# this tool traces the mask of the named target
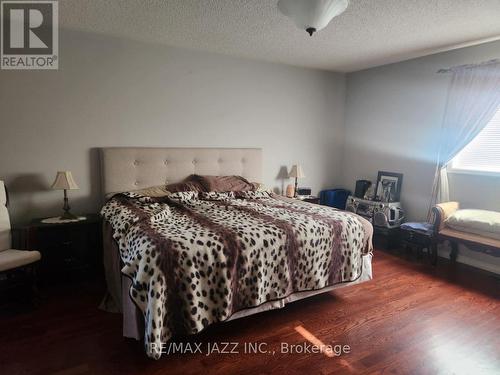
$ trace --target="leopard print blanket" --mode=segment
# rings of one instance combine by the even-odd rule
[[[339,283],[357,280],[362,271],[362,256],[368,251],[366,234],[362,221],[358,216],[331,208],[293,200],[282,199],[270,192],[250,191],[246,192],[209,193],[185,192],[171,194],[167,197],[150,197],[135,193],[124,193],[111,198],[103,208],[101,214],[111,225],[114,238],[117,242],[123,264],[122,273],[133,279],[130,296],[143,313],[145,320],[145,345],[148,356],[158,359],[161,355],[161,345],[177,334],[195,334],[211,324],[228,319],[235,312],[260,305],[266,302],[283,298],[294,292],[316,290]]]

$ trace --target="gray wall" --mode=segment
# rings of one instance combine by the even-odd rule
[[[400,172],[404,174],[402,202],[410,220],[425,220],[430,197],[437,151],[438,147],[437,138],[443,116],[450,74],[436,74],[439,69],[457,65],[478,62],[500,57],[500,42],[494,42],[357,72],[347,75],[346,124],[346,137],[343,173],[343,185],[353,188],[355,180],[365,178],[375,181],[379,170]],[[460,201],[463,207],[469,207],[500,210],[500,177],[450,174],[450,199]],[[491,257],[485,257],[463,251],[460,260],[499,272],[500,261]]]
[[[297,161],[302,163],[307,177],[300,183],[316,191],[332,185],[338,179],[343,142],[345,77],[338,74],[233,58],[212,54],[146,44],[65,30],[60,30],[60,71],[0,71],[0,103],[1,123],[0,146],[0,178],[5,180],[11,192],[11,216],[16,224],[33,218],[59,214],[62,203],[62,192],[48,190],[57,170],[70,169],[81,189],[70,193],[70,202],[77,213],[96,212],[100,197],[96,149],[101,146],[262,147],[264,154],[264,181],[270,188],[281,188],[283,182],[277,178],[282,166],[289,167]]]
[[[339,74],[240,59],[66,30],[60,30],[60,71],[0,71],[0,178],[5,180],[11,192],[11,212],[14,223],[24,223],[32,218],[59,214],[62,203],[62,192],[48,190],[57,170],[71,169],[82,190],[69,193],[76,213],[93,212],[99,209],[100,193],[96,148],[104,146],[157,146],[262,147],[264,151],[264,182],[271,188],[280,188],[290,182],[278,179],[283,166],[289,167],[297,161],[301,162],[307,176],[301,183],[314,191],[341,184],[352,189],[357,178],[375,179],[378,170],[398,171],[404,173],[402,200],[411,220],[424,220],[430,195],[437,144],[436,136],[443,114],[449,76],[435,73],[439,68],[500,57],[500,41],[367,70],[347,75],[347,96],[345,77]],[[465,207],[493,208],[500,209],[499,178],[468,175],[451,175],[451,198],[461,201]],[[461,260],[486,268],[496,263],[489,258],[463,252]],[[346,112],[344,133],[344,107]]]

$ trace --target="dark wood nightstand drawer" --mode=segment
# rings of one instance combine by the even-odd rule
[[[401,232],[399,227],[391,228],[381,227],[377,226],[373,226],[374,230],[373,239],[373,243],[375,247],[382,247],[388,250],[398,248],[400,244]]]
[[[91,277],[102,273],[102,248],[101,221],[99,215],[86,215],[86,220],[76,222],[60,224],[42,224],[41,219],[33,220],[29,228],[31,247],[40,251],[42,257],[40,271],[40,281],[49,281],[75,279]]]

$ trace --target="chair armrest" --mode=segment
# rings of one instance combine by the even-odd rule
[[[455,202],[451,201],[453,202],[448,202],[437,204],[433,207],[432,211],[434,214],[434,223],[435,233],[438,233],[444,228],[445,224],[444,225],[445,220],[455,213],[460,207],[459,202]]]

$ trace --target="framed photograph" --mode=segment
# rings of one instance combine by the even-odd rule
[[[384,202],[396,202],[400,201],[401,187],[402,186],[403,174],[399,173],[388,172],[382,171],[378,172],[377,182],[376,195],[375,193],[376,200]]]

